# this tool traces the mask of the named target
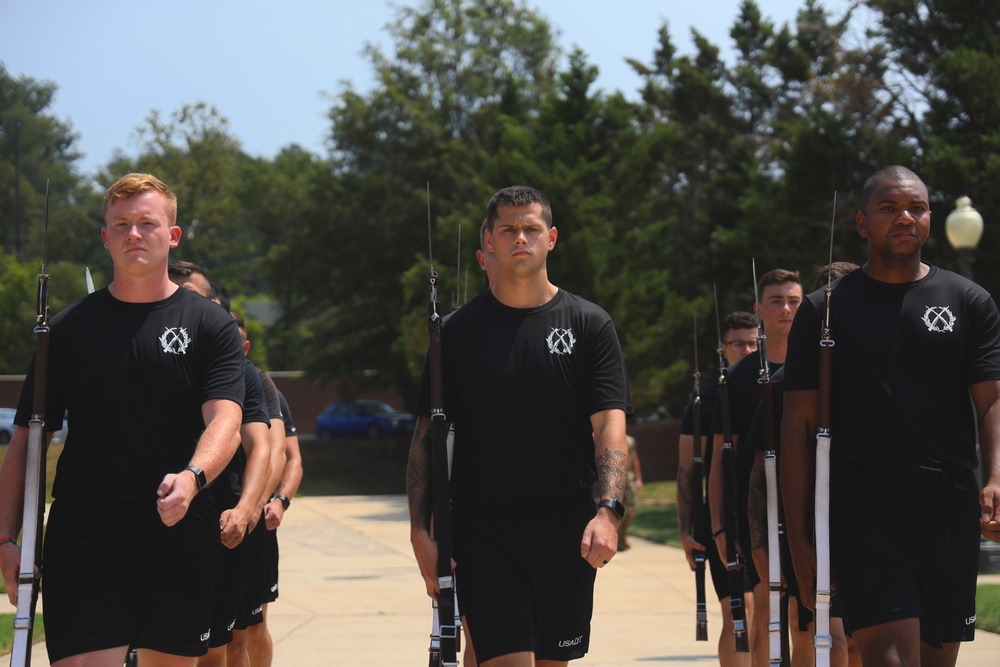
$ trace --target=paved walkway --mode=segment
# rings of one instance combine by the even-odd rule
[[[274,667],[425,665],[432,612],[409,547],[406,502],[402,496],[296,498],[279,533],[281,552],[280,599],[269,607],[269,625],[274,641]],[[702,667],[717,662],[714,649],[721,621],[716,605],[710,605],[709,624],[710,642],[694,642],[694,581],[681,550],[631,538],[633,548],[617,556],[598,576],[591,648],[587,658],[571,663],[583,667],[614,667],[659,664],[681,667]],[[958,667],[996,667],[1000,662],[1000,635],[978,632],[976,641],[962,647]],[[49,667],[42,646],[37,646],[31,664]]]

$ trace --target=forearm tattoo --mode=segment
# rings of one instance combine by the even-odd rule
[[[430,525],[432,498],[430,458],[431,420],[421,417],[417,422],[411,441],[407,466],[407,490],[409,509],[412,527],[423,527],[429,529]]]
[[[619,500],[623,500],[626,481],[627,453],[608,448],[596,459],[597,469],[602,498],[611,498]]]
[[[767,499],[766,478],[759,460],[752,470],[749,481],[748,518],[750,533],[751,549],[768,549]]]
[[[693,495],[692,491],[693,485],[693,479],[690,473],[684,466],[678,467],[677,486],[677,497],[679,530],[680,534],[690,534]]]

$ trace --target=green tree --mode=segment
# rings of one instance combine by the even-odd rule
[[[275,288],[285,312],[284,326],[299,333],[306,371],[321,377],[337,377],[353,388],[396,385],[409,397],[415,382],[401,341],[411,307],[406,295],[426,290],[426,281],[403,285],[415,273],[407,269],[418,265],[427,276],[427,183],[430,187],[437,256],[442,258],[460,223],[472,248],[482,216],[468,202],[482,202],[492,193],[475,179],[486,155],[495,151],[502,113],[526,120],[534,102],[552,88],[556,53],[548,23],[531,11],[508,0],[428,0],[415,7],[401,7],[387,29],[395,47],[391,57],[373,45],[366,50],[376,74],[377,85],[365,96],[348,87],[331,110],[330,171],[316,177],[311,208],[269,257],[273,271],[284,278]],[[452,262],[439,261],[444,283],[441,296],[460,293]]]
[[[1000,195],[994,187],[1000,177],[1000,3],[969,0],[867,0],[866,4],[878,13],[880,23],[873,33],[887,46],[887,59],[896,75],[891,91],[896,113],[913,125],[912,139],[919,148],[916,160],[911,163],[929,186],[936,221],[925,254],[930,261],[954,268],[954,253],[944,237],[944,220],[958,196],[969,195],[988,223],[977,256],[990,257],[1000,252],[1000,236],[990,232],[989,223],[1000,219]],[[976,267],[976,279],[995,294],[1000,287],[1000,266],[984,261]]]

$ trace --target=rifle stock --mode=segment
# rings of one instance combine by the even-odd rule
[[[50,335],[48,293],[49,276],[45,267],[46,248],[43,240],[42,267],[38,277],[38,290],[36,324],[33,331],[36,337],[36,347],[34,365],[32,407],[26,455],[21,554],[19,569],[17,609],[13,624],[11,667],[29,667],[31,660],[31,650],[35,616],[39,587],[39,577],[36,573],[41,570],[42,539],[45,507],[45,457],[47,446],[45,431],[45,415],[47,400],[48,358]],[[46,192],[43,239],[47,239],[48,213],[48,182]]]
[[[702,525],[704,510],[704,477],[703,439],[701,432],[701,419],[700,372],[698,368],[697,349],[697,327],[695,324],[695,368],[693,373],[694,387],[691,412],[692,418],[693,458],[692,491],[692,531],[695,536],[703,534]],[[694,551],[696,589],[696,641],[708,641],[707,608],[705,582],[705,570],[706,560],[704,551]]]

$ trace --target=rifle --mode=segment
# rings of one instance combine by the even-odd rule
[[[700,535],[704,509],[704,472],[703,445],[701,431],[701,417],[700,374],[698,363],[697,332],[697,318],[694,320],[694,348],[693,395],[691,411],[692,417],[693,456],[692,531],[694,535]],[[696,587],[696,641],[708,641],[706,592],[705,585],[705,553],[701,551],[694,552]]]
[[[433,529],[438,548],[438,595],[433,604],[433,618],[429,652],[429,667],[458,667],[459,633],[461,625],[457,612],[454,578],[451,568],[452,544],[449,487],[448,424],[443,405],[443,378],[441,344],[443,319],[437,294],[440,278],[433,266],[431,234],[430,191],[428,182],[427,191],[430,270],[427,277],[430,293],[428,313],[431,420],[431,470],[433,502]]]
[[[756,274],[755,260],[752,261],[755,299],[755,313],[757,329],[759,372],[758,383],[761,387],[761,408],[765,454],[765,467],[767,511],[768,548],[769,620],[768,624],[769,646],[769,664],[779,666],[782,662],[783,630],[787,630],[787,624],[782,624],[782,595],[777,464],[774,425],[773,385],[771,381],[766,349],[766,336],[760,316],[761,305]]]
[[[45,457],[47,446],[45,435],[45,412],[47,400],[48,356],[50,336],[48,292],[49,276],[46,272],[47,236],[49,199],[49,184],[47,180],[46,188],[41,271],[38,275],[38,290],[36,324],[33,331],[36,336],[33,397],[26,456],[21,556],[19,569],[17,609],[13,624],[14,629],[10,667],[26,667],[30,666],[33,628],[40,579],[36,573],[41,570],[42,536],[45,507]]]
[[[736,546],[738,542],[738,522],[736,518],[736,468],[730,419],[728,389],[724,351],[721,336],[721,322],[719,317],[718,298],[716,290],[715,295],[715,303],[718,337],[719,376],[718,383],[718,400],[721,417],[723,434],[722,459],[721,463],[725,479],[724,507],[726,540],[726,563],[727,575],[730,592],[730,607],[733,620],[735,640],[735,651],[740,652],[749,652],[749,642],[747,634],[744,600],[744,576]]]
[[[832,403],[832,354],[835,343],[831,335],[830,323],[832,288],[832,272],[827,275],[827,285],[825,289],[825,312],[820,341],[819,360],[815,485],[815,539],[817,566],[815,632],[814,642],[816,667],[829,667],[832,642],[830,630],[830,615],[831,595],[829,514],[830,506],[830,451],[832,442],[831,425]],[[835,191],[830,236],[830,264],[832,264],[833,244],[836,215],[836,195]]]

